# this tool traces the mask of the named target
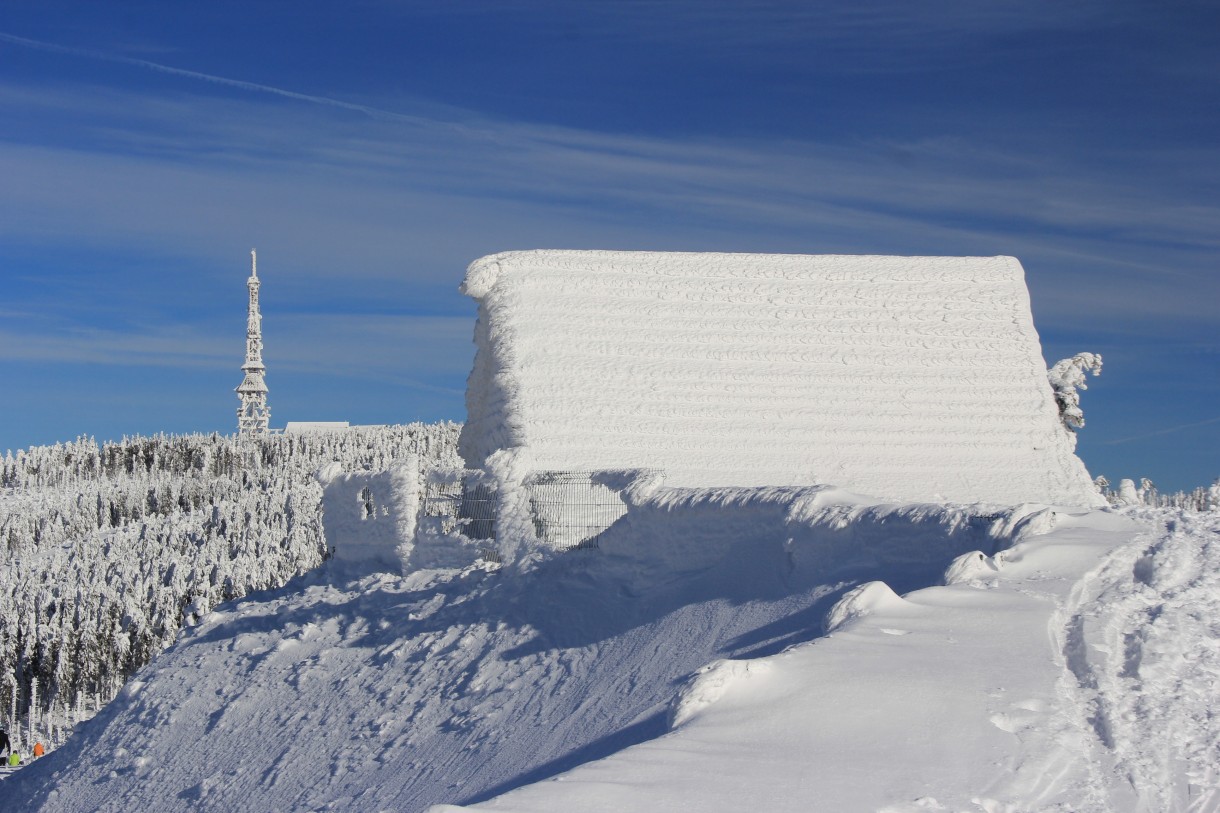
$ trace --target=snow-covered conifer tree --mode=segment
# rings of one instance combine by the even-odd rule
[[[1054,392],[1064,426],[1071,431],[1084,427],[1085,421],[1080,405],[1079,390],[1087,389],[1086,380],[1087,374],[1099,375],[1102,368],[1102,358],[1100,354],[1086,352],[1077,354],[1070,358],[1061,360],[1052,366],[1048,373],[1048,377]]]
[[[321,510],[321,488],[312,473],[331,460],[350,470],[371,469],[414,454],[443,466],[456,466],[456,423],[357,428],[302,437],[268,435],[241,439],[216,435],[134,437],[100,446],[91,438],[19,451],[4,456],[0,500],[0,691],[7,689],[35,714],[55,703],[64,708],[84,694],[110,699],[129,676],[175,638],[191,606],[198,613],[254,590],[272,588],[321,563],[325,555]],[[42,699],[30,702],[35,680]]]

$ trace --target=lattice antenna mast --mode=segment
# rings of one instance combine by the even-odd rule
[[[252,271],[247,283],[249,295],[246,349],[246,356],[242,369],[245,375],[241,384],[236,389],[241,403],[237,411],[239,435],[256,435],[268,433],[270,412],[267,402],[268,389],[264,379],[265,367],[262,360],[261,316],[259,308],[259,293],[260,281],[257,276],[256,251],[251,249]]]

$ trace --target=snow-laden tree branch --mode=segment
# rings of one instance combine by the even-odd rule
[[[1102,368],[1102,355],[1085,352],[1059,361],[1050,368],[1048,375],[1059,409],[1061,418],[1065,427],[1072,431],[1086,426],[1081,406],[1078,390],[1087,389],[1086,380],[1087,373],[1099,375]]]

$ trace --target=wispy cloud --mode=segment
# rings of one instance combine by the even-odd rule
[[[466,362],[472,353],[471,324],[467,317],[347,314],[277,314],[264,320],[267,359],[279,365],[338,371],[366,371],[392,365],[423,371],[450,370],[456,361]],[[179,323],[122,330],[98,327],[64,326],[39,318],[0,328],[0,360],[23,361],[62,361],[66,363],[136,366],[179,366],[236,367],[245,351],[244,332],[235,331],[229,336],[218,338],[204,326]]]
[[[717,197],[736,200],[743,209],[760,204],[766,216],[802,219],[811,201],[850,212],[864,208],[917,218],[967,214],[973,219],[1066,230],[1098,230],[1155,232],[1158,238],[1214,249],[1220,211],[1200,189],[1190,190],[1197,155],[1144,154],[1145,164],[1160,159],[1150,170],[1169,185],[1149,189],[1147,174],[1125,175],[1076,167],[1060,157],[978,147],[965,138],[837,144],[791,141],[683,139],[635,137],[503,121],[470,124],[458,139],[421,119],[365,127],[319,121],[297,111],[267,111],[238,102],[202,99],[159,105],[157,98],[87,89],[78,93],[46,91],[41,103],[55,102],[66,115],[108,96],[113,112],[128,117],[128,126],[104,131],[113,152],[200,168],[272,174],[285,167],[311,176],[333,168],[365,186],[470,195],[522,194],[565,203],[596,195],[632,203],[724,205]],[[16,104],[26,92],[0,86],[0,98]],[[71,147],[61,155],[71,161]]]
[[[1150,432],[1117,439],[1106,440],[1098,442],[1103,445],[1110,446],[1122,444],[1164,436],[1182,431],[1220,423],[1220,416],[1205,420],[1173,426]]]
[[[1050,155],[979,148],[964,137],[840,144],[789,141],[668,139],[635,137],[464,116],[462,121],[414,115],[103,52],[66,46],[0,33],[0,41],[57,53],[131,65],[189,79],[362,114],[377,120],[374,126],[318,121],[299,111],[267,110],[241,102],[194,99],[177,101],[90,89],[81,93],[41,91],[35,103],[28,88],[0,88],[11,102],[46,105],[57,94],[63,111],[91,110],[105,122],[93,126],[97,142],[151,157],[176,159],[197,166],[227,162],[231,170],[306,164],[311,172],[327,167],[380,179],[449,194],[528,195],[560,205],[596,197],[632,205],[693,206],[710,214],[729,209],[728,215],[807,222],[812,214],[834,227],[836,212],[856,224],[869,213],[905,220],[972,219],[971,231],[986,232],[985,218],[1013,227],[1104,232],[1108,240],[1166,240],[1211,251],[1220,246],[1220,211],[1209,194],[1192,195],[1182,188],[1199,173],[1199,162],[1183,155],[1173,167],[1161,156],[1158,178],[1167,170],[1182,177],[1165,195],[1149,191],[1143,177],[1115,178],[1111,173],[1082,170]],[[751,15],[770,19],[760,30],[787,31],[770,17],[810,20],[818,30],[878,25],[906,32],[1073,25],[1111,4],[1044,4],[1043,14],[1033,13],[1026,3],[977,4],[960,0],[938,0],[936,9],[912,12],[908,4],[885,1],[862,6],[829,4],[812,10],[788,2],[767,2],[747,8],[736,2],[628,2],[630,20],[663,13],[717,18],[717,30],[735,30],[719,17]],[[99,97],[111,100],[111,112],[99,105]],[[516,5],[537,10],[537,2]]]
[[[94,88],[15,88],[0,84],[0,102],[13,111],[37,103],[42,114],[90,136],[86,142],[43,145],[0,142],[0,173],[9,181],[0,197],[0,232],[12,239],[86,239],[183,247],[220,257],[215,234],[244,235],[239,242],[263,247],[297,278],[346,276],[388,285],[433,284],[455,287],[466,261],[493,250],[554,245],[616,247],[918,253],[1013,253],[1026,260],[1047,309],[1062,299],[1075,311],[1092,308],[1112,317],[1168,312],[1211,318],[1210,292],[1220,295],[1209,259],[1220,244],[1220,209],[1194,173],[1197,155],[1149,149],[1135,172],[1115,173],[1096,156],[1085,165],[1061,156],[978,145],[965,138],[845,143],[640,137],[470,117],[459,133],[429,119],[336,120],[311,113],[312,106],[264,107],[252,99],[174,98]]]
[[[364,114],[374,118],[416,121],[413,117],[369,106],[317,95],[303,93],[253,82],[184,69],[143,59],[129,57],[102,51],[61,45],[0,32],[0,41],[36,50],[87,59],[132,66],[170,75],[224,86],[240,90],[277,96],[297,101],[337,108]]]
[[[404,16],[447,14],[455,17],[494,14],[528,17],[531,25],[566,29],[578,28],[583,21],[600,36],[621,36],[634,42],[649,41],[691,47],[725,56],[782,60],[792,58],[791,44],[798,44],[812,51],[802,57],[816,61],[841,59],[845,53],[867,52],[869,60],[835,66],[852,72],[891,70],[897,65],[912,66],[912,56],[918,55],[919,68],[976,57],[985,46],[995,47],[990,38],[1021,33],[1113,27],[1130,19],[1133,4],[1124,0],[1084,0],[1067,4],[1053,0],[929,0],[917,4],[900,0],[863,0],[811,2],[796,0],[623,0],[613,3],[575,5],[561,0],[501,0],[493,5],[477,0],[446,0],[442,2],[408,4],[389,9]],[[974,47],[965,51],[955,47],[965,43]]]
[[[0,328],[0,359],[17,362],[46,362],[135,366],[189,367],[216,367],[233,365],[234,343],[221,341],[190,330],[174,329],[135,332],[74,326],[58,330],[48,330],[45,324],[38,328],[26,324],[20,329]]]
[[[280,314],[264,319],[265,359],[273,372],[374,379],[399,383],[423,390],[460,395],[462,389],[437,383],[468,369],[473,351],[469,318],[323,313],[319,314]],[[202,325],[141,326],[134,329],[98,328],[54,324],[42,318],[13,327],[0,328],[0,361],[191,369],[237,370],[244,352],[244,334],[237,331],[222,338]]]
[[[1143,322],[1173,314],[1179,320],[1211,321],[1220,286],[1209,264],[1220,244],[1220,214],[1203,159],[1179,150],[1143,149],[1137,163],[1128,155],[1078,155],[981,143],[964,136],[843,142],[756,138],[666,138],[609,133],[482,117],[468,112],[420,115],[179,68],[168,64],[0,33],[0,43],[124,65],[183,78],[187,93],[144,93],[97,87],[0,85],[0,104],[15,115],[0,152],[0,232],[10,240],[154,246],[227,260],[231,247],[216,242],[219,233],[262,248],[299,284],[347,277],[355,295],[371,284],[383,295],[405,297],[412,285],[454,289],[467,261],[492,250],[546,246],[732,250],[1016,254],[1026,262],[1040,319]],[[640,1],[590,12],[686,37],[674,21],[712,18],[717,30],[765,31],[783,37],[789,17],[815,39],[867,42],[859,30],[916,40],[1036,27],[1072,27],[1094,23],[1102,4],[1047,4],[1036,14],[1025,4],[939,0],[932,11],[889,0],[866,5]],[[227,97],[189,92],[196,81],[240,91]],[[22,131],[24,118],[48,123],[45,131]],[[522,2],[502,8],[536,12],[546,4]]]

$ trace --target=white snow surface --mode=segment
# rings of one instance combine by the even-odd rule
[[[1220,514],[1073,512],[1033,505],[1001,510],[982,506],[876,505],[828,489],[690,490],[658,488],[636,499],[629,516],[608,531],[601,550],[549,555],[523,570],[480,565],[351,578],[349,571],[318,571],[281,590],[225,605],[188,631],[63,747],[0,783],[5,809],[56,811],[294,811],[298,810],[693,811],[1210,811],[1219,810],[1220,721],[1212,712],[1220,665]]]
[[[1013,257],[925,257],[574,251],[513,251],[481,258],[470,266],[462,289],[479,302],[475,360],[467,391],[467,413],[459,448],[469,468],[483,468],[498,449],[523,452],[526,470],[659,469],[670,485],[699,487],[831,484],[887,500],[1064,504],[1094,507],[1103,504],[1074,448],[1074,437],[1062,424],[1033,322],[1022,266]]]

